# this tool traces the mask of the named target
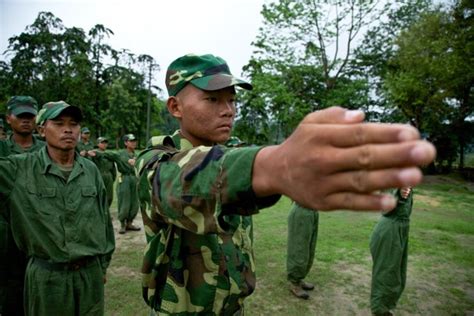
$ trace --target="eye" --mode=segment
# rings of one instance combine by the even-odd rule
[[[218,99],[216,98],[218,97],[210,96],[205,98],[207,99],[205,100],[209,100],[208,101],[213,103],[217,102]]]

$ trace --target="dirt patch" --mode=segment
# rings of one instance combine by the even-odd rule
[[[141,275],[137,269],[132,269],[126,266],[121,266],[115,267],[117,266],[111,266],[107,271],[108,274],[122,277],[129,278],[135,280],[137,280],[140,276]]]
[[[120,228],[120,223],[115,217],[113,220],[113,224],[115,236],[116,247],[116,251],[120,249],[125,250],[131,248],[141,247],[142,250],[146,245],[146,239],[144,231],[143,223],[142,218],[140,212],[139,212],[133,223],[136,226],[140,227],[142,229],[139,231],[128,231],[124,234],[119,234],[118,232]],[[116,210],[112,210],[112,214],[116,214],[117,212]]]

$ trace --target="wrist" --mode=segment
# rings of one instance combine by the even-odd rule
[[[257,154],[254,161],[252,172],[252,187],[257,197],[269,196],[281,193],[278,187],[279,181],[278,177],[281,173],[281,167],[277,164],[280,162],[278,158],[278,146],[268,146],[261,149]]]

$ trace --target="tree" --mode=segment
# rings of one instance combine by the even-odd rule
[[[358,71],[353,62],[355,49],[358,39],[367,28],[378,21],[390,3],[383,4],[379,1],[335,1],[330,3],[312,0],[301,0],[297,1],[282,0],[263,6],[262,13],[264,24],[253,44],[256,49],[249,63],[243,70],[252,80],[256,90],[245,93],[239,108],[239,119],[236,130],[240,132],[247,131],[245,136],[252,138],[263,133],[268,140],[270,126],[276,126],[280,132],[270,141],[278,141],[288,135],[294,128],[297,122],[308,112],[334,105],[344,105],[350,107],[367,107],[369,89],[366,88],[369,80],[364,72]],[[248,123],[258,129],[252,132],[246,128],[245,120],[252,123],[255,119],[257,124]]]
[[[409,119],[414,126],[427,133],[435,144],[443,148],[443,153],[438,156],[438,162],[441,166],[446,160],[449,170],[457,154],[455,148],[459,149],[461,169],[463,165],[464,147],[469,138],[465,131],[468,117],[473,114],[472,98],[474,78],[474,73],[471,66],[474,56],[472,48],[473,33],[472,28],[472,10],[460,9],[464,2],[458,2],[448,12],[440,8],[434,11],[423,15],[419,21],[401,33],[395,42],[398,48],[388,63],[390,69],[385,76],[384,81],[389,100]],[[452,135],[447,137],[447,133]]]

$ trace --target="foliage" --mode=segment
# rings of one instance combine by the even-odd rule
[[[397,50],[388,61],[389,69],[385,75],[384,82],[387,96],[393,106],[397,107],[412,124],[429,135],[431,140],[438,146],[438,161],[440,165],[446,164],[450,167],[459,153],[463,162],[464,147],[473,137],[466,132],[468,122],[467,118],[474,113],[474,108],[472,99],[474,79],[474,72],[470,66],[474,57],[472,41],[473,37],[473,9],[461,9],[468,2],[457,2],[449,12],[439,8],[433,11],[422,15],[419,20],[400,34],[395,42]]]
[[[10,37],[8,49],[5,55],[9,57],[7,61],[0,61],[0,101],[4,104],[11,95],[30,95],[36,98],[40,104],[57,100],[64,100],[71,104],[78,105],[83,110],[85,117],[83,124],[89,126],[96,136],[106,136],[119,139],[124,133],[134,132],[140,140],[145,138],[146,128],[143,118],[147,116],[146,104],[150,103],[150,117],[156,117],[161,110],[160,101],[152,90],[153,74],[160,68],[150,55],[139,55],[138,57],[126,50],[117,51],[107,43],[107,39],[115,33],[100,23],[96,25],[87,33],[76,27],[66,27],[59,18],[48,12],[40,12],[34,22],[21,35]],[[158,126],[155,130],[164,129]]]
[[[243,71],[251,78],[255,89],[245,93],[239,107],[239,120],[236,125],[236,134],[252,143],[258,143],[258,139],[274,142],[279,142],[291,133],[301,119],[309,112],[335,105],[341,105],[351,108],[361,108],[369,111],[374,104],[370,89],[373,79],[369,77],[361,57],[362,53],[357,49],[359,40],[367,30],[374,30],[383,18],[393,17],[392,24],[404,25],[401,7],[408,6],[412,8],[411,4],[374,1],[343,1],[323,2],[311,0],[281,0],[264,5],[261,12],[264,22],[253,45],[255,49],[253,56]],[[366,49],[364,57],[367,62],[373,56],[373,51]]]

